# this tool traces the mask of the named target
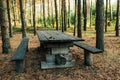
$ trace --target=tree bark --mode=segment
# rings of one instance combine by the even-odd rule
[[[22,1],[24,0],[19,0],[20,10],[21,17],[22,29],[22,38],[26,37],[26,24],[25,19],[23,6],[23,2]]]
[[[66,0],[63,0],[64,12],[64,31],[67,31],[66,22],[67,21],[66,18],[67,20],[66,16],[67,18],[66,13]]]
[[[75,0],[75,6],[74,19],[74,31],[73,36],[77,35],[76,34],[76,25],[77,27],[76,23],[77,25],[76,21],[77,23],[76,19],[77,9],[77,0]]]
[[[62,32],[64,32],[64,26],[65,28],[64,23],[64,0],[62,0],[62,5],[61,3],[62,7],[61,9],[62,17]]]
[[[86,31],[87,27],[87,4],[86,0],[83,0],[83,10],[84,22],[83,30]]]
[[[105,19],[105,32],[107,32],[107,25],[108,27],[107,22],[108,22],[107,18],[108,14],[107,16],[108,8],[108,0],[106,0],[106,7],[105,16],[106,14]]]
[[[104,51],[104,0],[97,0],[96,5],[96,48],[100,49]]]
[[[34,31],[34,35],[36,35],[36,18],[34,17],[36,17],[35,13],[36,15],[35,10],[35,0],[32,0],[33,6],[33,23]]]
[[[61,23],[62,25],[61,20],[61,0],[59,0],[59,7],[58,18],[59,25],[58,25],[61,29]]]
[[[45,16],[45,2],[46,1],[42,0],[43,4],[43,15],[44,27],[46,27]]]
[[[52,18],[52,25],[54,29],[54,20],[53,13],[54,15],[53,10],[53,1],[51,1],[51,6]]]
[[[110,20],[111,22],[113,18],[112,14],[113,16],[112,11],[112,7],[111,0],[109,0],[109,4],[110,14]]]
[[[7,11],[9,24],[9,36],[12,37],[12,31],[11,20],[10,9],[9,0],[7,0]]]
[[[92,0],[91,0],[90,9],[90,29],[92,25]]]
[[[50,9],[49,6],[50,8],[49,4],[49,0],[48,1],[48,22],[50,25]]]
[[[56,1],[58,0],[54,0],[55,6],[55,11],[56,23],[56,30],[58,30],[58,11],[57,6],[57,2]]]
[[[66,0],[62,0],[62,32],[67,31],[66,24]]]
[[[119,36],[119,20],[120,8],[120,0],[117,0],[117,7],[116,20],[116,27],[115,25],[116,29],[116,36]]]
[[[82,34],[81,25],[81,0],[78,0],[78,14],[77,12],[78,16],[78,21],[77,25],[78,23],[77,28],[77,36],[81,38],[82,38]]]
[[[68,0],[68,29],[70,26],[70,0]]]
[[[0,24],[2,37],[2,53],[10,53],[10,48],[11,50],[10,45],[10,41],[8,31],[8,22],[6,12],[7,14],[7,8],[6,10],[7,7],[6,0],[0,0]]]
[[[13,15],[14,21],[13,19],[14,23],[14,27],[13,25],[14,29],[16,26],[16,10],[15,12],[16,8],[15,10],[16,6],[16,2],[17,1],[13,0],[12,5],[13,3]]]

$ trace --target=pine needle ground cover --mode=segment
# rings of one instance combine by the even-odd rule
[[[90,67],[85,66],[83,65],[84,61],[84,54],[83,50],[75,46],[71,47],[71,51],[76,61],[76,63],[75,67],[71,68],[59,69],[55,69],[41,70],[40,67],[40,61],[43,60],[43,56],[40,55],[41,51],[40,53],[37,49],[39,46],[39,41],[37,37],[30,33],[29,32],[27,36],[28,36],[30,40],[29,43],[29,50],[25,58],[26,63],[25,67],[25,72],[20,74],[16,73],[15,68],[15,64],[11,62],[10,61],[10,60],[17,48],[21,40],[21,34],[19,33],[15,34],[11,40],[11,44],[12,52],[9,54],[2,54],[2,48],[1,35],[0,38],[0,80],[84,80],[89,79],[93,80],[98,79],[96,80],[103,79],[110,79],[119,80],[120,78],[120,39],[119,37],[115,37],[114,34],[110,34],[109,32],[105,34],[104,42],[105,44],[105,52],[102,54],[93,55],[93,65]],[[85,40],[84,42],[92,46],[95,46],[95,32],[90,32],[90,34],[88,29],[88,32],[83,32],[83,37]],[[47,53],[45,50],[44,53]]]

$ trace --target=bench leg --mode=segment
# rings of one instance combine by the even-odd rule
[[[91,66],[92,64],[92,57],[90,53],[88,52],[90,51],[84,50],[84,64],[87,66]]]
[[[23,72],[24,72],[24,61],[23,60],[20,60],[16,61],[16,72],[20,73]]]

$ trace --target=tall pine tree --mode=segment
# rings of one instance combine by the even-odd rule
[[[96,5],[96,48],[100,49],[104,51],[104,0],[97,0]]]
[[[11,48],[10,47],[10,42],[9,35],[8,32],[9,34],[8,29],[8,25],[7,14],[6,16],[7,12],[7,8],[6,10],[7,7],[6,0],[0,0],[0,24],[2,37],[2,53],[9,53]]]

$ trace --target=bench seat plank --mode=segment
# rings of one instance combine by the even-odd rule
[[[91,53],[95,54],[100,53],[104,52],[103,51],[94,47],[88,45],[83,43],[78,42],[74,42],[73,44],[83,49],[84,49],[84,64],[87,66],[91,66],[92,64],[92,58]]]
[[[29,38],[23,38],[15,53],[11,59],[11,61],[15,61],[16,67],[16,72],[20,73],[23,72],[24,72],[25,64],[24,59],[26,52],[28,49],[28,44]]]
[[[23,38],[21,42],[14,55],[11,60],[11,61],[22,60],[24,59],[26,51],[27,51],[28,43],[29,39],[27,38]]]
[[[78,42],[74,42],[74,46],[75,45],[88,51],[94,54],[100,53],[104,52],[101,50],[96,48],[83,43]]]

